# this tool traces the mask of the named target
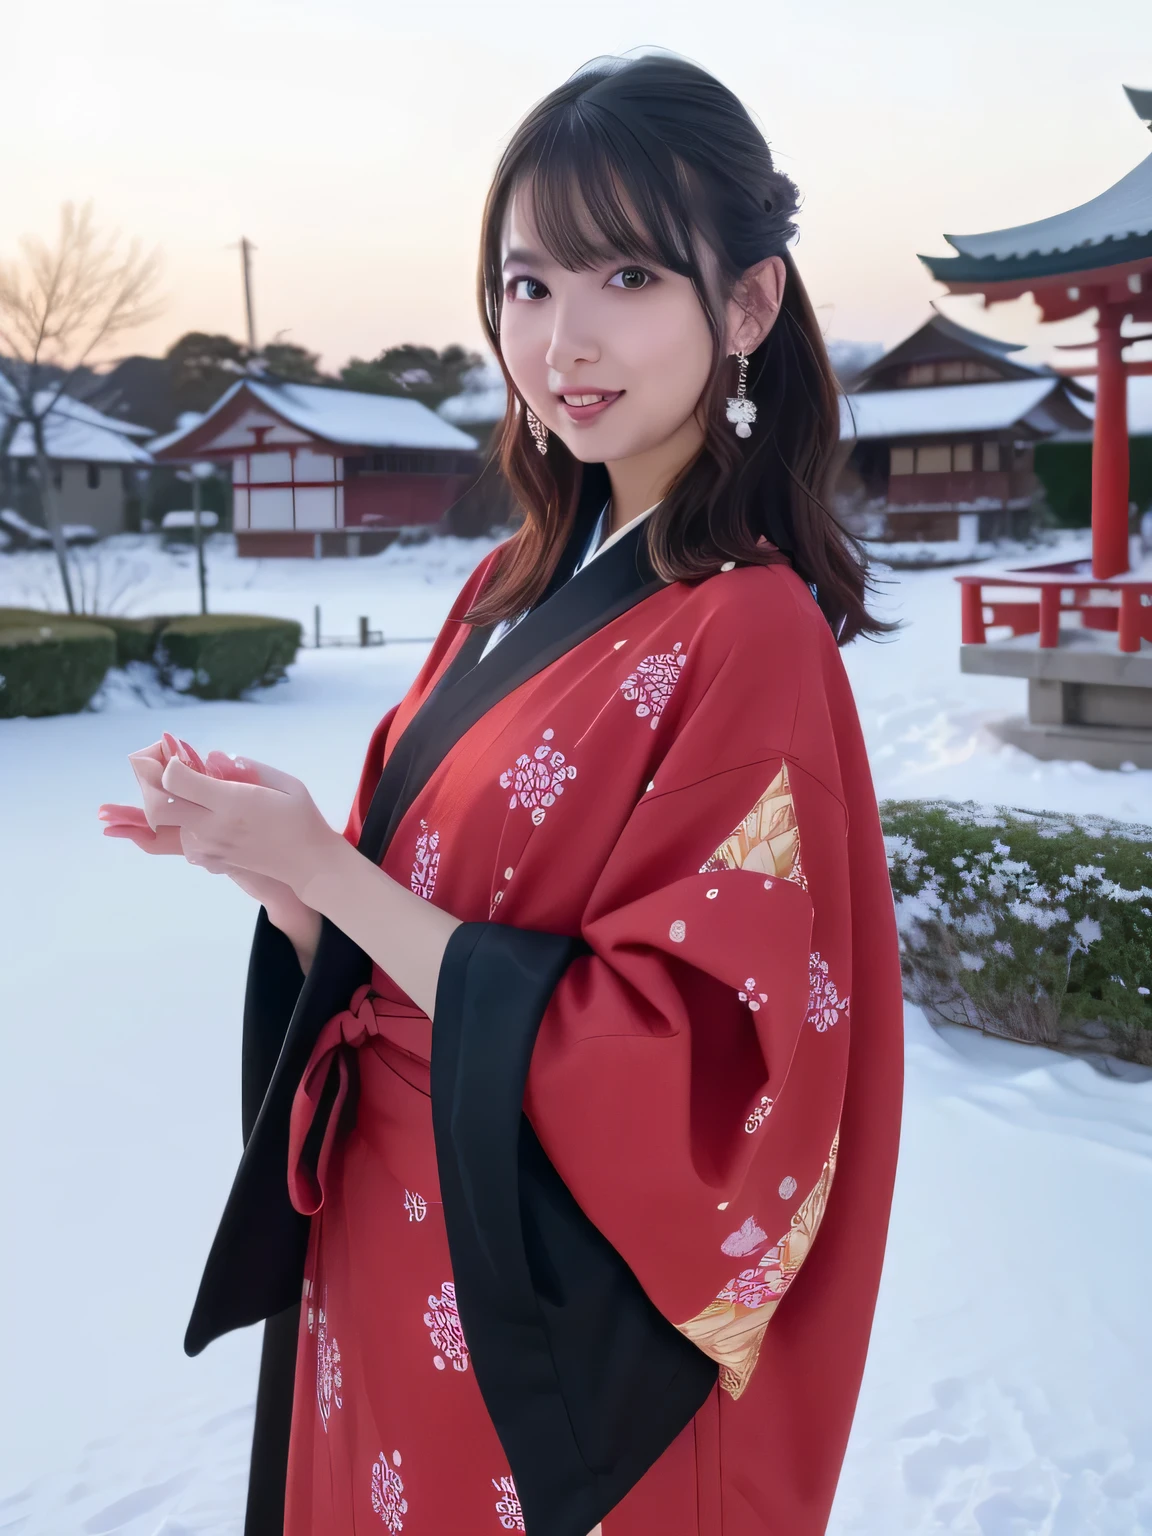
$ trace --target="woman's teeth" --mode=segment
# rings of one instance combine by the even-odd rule
[[[574,406],[584,406],[602,402],[607,397],[600,394],[584,394],[582,395],[566,395],[562,397],[567,404]]]

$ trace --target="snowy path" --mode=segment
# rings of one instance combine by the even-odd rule
[[[242,1502],[257,1339],[233,1335],[189,1362],[180,1343],[199,1270],[238,1152],[238,1025],[253,908],[229,883],[100,839],[95,805],[133,792],[125,755],[170,725],[198,745],[243,750],[301,775],[331,820],[342,821],[370,729],[415,673],[423,646],[304,652],[289,682],[251,703],[146,705],[120,683],[96,715],[0,723],[0,1009],[5,1041],[5,1110],[0,1122],[6,1262],[0,1270],[6,1392],[0,1420],[0,1536],[237,1536]],[[910,1008],[905,1133],[889,1255],[865,1385],[833,1522],[833,1536],[947,1533],[959,1536],[1132,1536],[1152,1530],[1152,1339],[1146,1292],[1152,1249],[1152,1083],[1114,1082],[1081,1062],[956,1031],[937,1034]],[[884,601],[908,626],[890,645],[854,646],[848,655],[881,795],[951,795],[1152,820],[1152,773],[1104,774],[1081,765],[1040,765],[988,737],[982,721],[1022,707],[1022,683],[960,677],[954,660],[959,608],[948,572],[900,576]],[[327,630],[352,634],[360,612],[391,634],[431,634],[487,544],[440,541],[357,562],[237,562],[221,540],[211,561],[214,607],[290,614],[307,623],[320,600]],[[130,611],[169,611],[192,604],[192,566],[123,539],[110,553],[142,567]],[[0,604],[34,600],[51,576],[30,557],[0,557]]]

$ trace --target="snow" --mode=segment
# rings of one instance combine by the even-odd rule
[[[1115,184],[1092,199],[1067,211],[1024,225],[974,235],[947,235],[943,237],[961,254],[975,258],[1005,259],[1047,255],[1080,247],[1097,247],[1109,239],[1120,240],[1152,233],[1152,155],[1148,156]],[[1091,250],[1082,265],[1091,266]]]
[[[60,395],[44,421],[46,447],[53,460],[127,464],[152,464],[152,455],[132,439],[151,436],[150,430],[110,417],[67,395]],[[7,451],[12,458],[35,458],[35,446],[31,424],[23,419],[16,427]],[[15,391],[5,382],[5,390],[0,396],[0,416],[17,414]],[[37,411],[46,409],[52,403],[53,391],[43,390],[36,395]]]
[[[259,1336],[254,1330],[225,1338],[191,1361],[180,1346],[199,1274],[239,1153],[239,1023],[254,906],[227,881],[101,838],[94,814],[100,800],[135,798],[126,754],[171,728],[199,747],[249,752],[303,777],[331,821],[342,824],[371,728],[412,679],[427,645],[392,643],[376,648],[303,650],[287,682],[245,703],[203,703],[166,694],[143,674],[114,674],[94,713],[0,723],[1,1015],[6,1022],[5,1103],[0,1132],[7,1259],[0,1280],[7,1389],[0,1424],[0,1531],[6,1536],[239,1536]],[[1152,1338],[1145,1290],[1152,1262],[1152,1080],[1111,1077],[1081,1060],[931,1025],[909,1006],[905,1126],[888,1255],[863,1390],[829,1536],[1137,1536],[1152,1529]],[[959,674],[959,593],[950,571],[880,573],[879,607],[905,624],[892,639],[854,644],[846,654],[881,796],[944,796],[1059,810],[1095,811],[1152,825],[1152,772],[1106,773],[1083,764],[1040,763],[994,739],[986,723],[1024,708],[1021,680]],[[357,560],[238,560],[227,535],[206,541],[212,608],[281,614],[311,625],[313,603],[322,604],[325,633],[354,635],[360,613],[389,637],[430,636],[491,541],[428,540]],[[117,612],[196,610],[196,560],[143,537],[119,536],[89,553],[124,590]],[[0,555],[0,605],[55,597],[51,554]]]
[[[476,441],[417,400],[318,386],[270,381],[248,376],[232,386],[198,423],[159,439],[151,446],[177,456],[182,437],[198,432],[243,390],[289,423],[319,439],[351,447],[431,450],[476,451]]]
[[[1130,375],[1127,379],[1127,400],[1128,430],[1130,436],[1152,436],[1152,375]],[[1082,432],[1063,432],[1054,437],[1053,441],[1091,441],[1093,431],[1090,427]],[[1077,402],[1079,407],[1093,421],[1095,416],[1095,400]],[[1076,381],[1090,390],[1095,394],[1096,380],[1094,376],[1079,376]]]
[[[165,513],[161,519],[161,529],[166,530],[195,528],[198,519],[203,530],[214,529],[219,519],[215,511],[202,509],[198,514],[194,508],[190,510],[175,510]]]
[[[840,397],[841,437],[861,440],[952,432],[998,431],[1011,427],[1043,403],[1052,393],[1064,391],[1063,381],[1051,376],[1044,378],[860,392]]]

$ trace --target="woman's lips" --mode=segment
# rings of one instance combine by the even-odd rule
[[[625,391],[605,391],[586,389],[578,392],[574,391],[558,396],[561,406],[574,423],[588,422],[603,414]]]

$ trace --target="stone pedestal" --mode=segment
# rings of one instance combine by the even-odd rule
[[[1152,644],[1145,641],[1137,653],[1118,652],[1115,633],[1082,629],[1062,629],[1057,647],[1040,648],[1036,635],[961,647],[961,669],[964,673],[1023,677],[1028,682],[1028,714],[994,723],[991,727],[1000,738],[1042,759],[1083,760],[1097,767],[1116,769],[1127,763],[1152,769]]]

